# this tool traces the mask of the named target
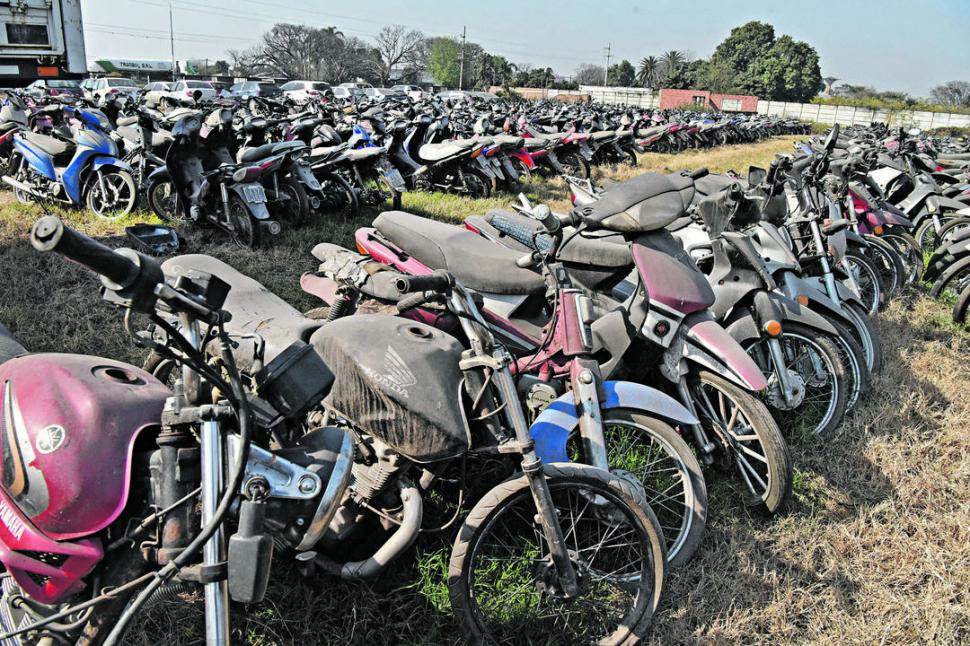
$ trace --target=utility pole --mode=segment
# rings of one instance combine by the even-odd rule
[[[174,19],[173,15],[174,11],[174,0],[170,0],[169,4],[170,24],[170,41],[172,65],[172,82],[176,81],[177,71],[177,65],[175,57],[174,36]]]
[[[606,86],[608,85],[608,73],[611,56],[611,43],[608,43],[607,49],[605,47],[606,55],[606,63],[604,71],[604,76],[603,85]]]
[[[465,60],[465,48],[466,32],[466,28],[464,25],[461,37],[461,46],[460,69],[459,86],[459,90],[463,90],[463,76]]]

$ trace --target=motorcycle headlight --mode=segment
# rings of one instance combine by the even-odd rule
[[[232,176],[232,180],[236,183],[242,183],[246,179],[247,173],[247,168],[243,167],[244,168],[240,168],[233,172]]]

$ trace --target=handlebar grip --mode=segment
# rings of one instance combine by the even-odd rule
[[[702,178],[708,175],[710,171],[706,168],[701,168],[691,172],[690,176],[693,180],[697,180]]]
[[[451,276],[448,272],[441,270],[437,270],[430,275],[418,276],[402,276],[395,281],[395,286],[401,294],[407,294],[430,291],[440,293],[445,293],[449,291],[453,284],[453,280]]]
[[[101,275],[120,289],[130,286],[139,276],[140,268],[133,260],[98,242],[64,225],[62,221],[55,216],[45,216],[36,221],[31,232],[31,242],[35,249],[42,252],[55,252]]]

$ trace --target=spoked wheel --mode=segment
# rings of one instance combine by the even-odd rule
[[[531,184],[532,180],[532,172],[524,161],[518,158],[513,157],[511,161],[512,165],[519,177],[518,180],[520,187],[525,187]]]
[[[933,251],[943,244],[945,244],[944,234],[944,230],[953,218],[952,214],[948,216],[944,214],[940,214],[940,227],[937,228],[934,217],[928,217],[921,223],[916,232],[916,238],[917,242],[924,251]]]
[[[636,153],[632,150],[623,150],[624,156],[622,160],[623,163],[630,167],[636,167],[638,164],[638,159]]]
[[[869,315],[874,315],[887,303],[880,274],[868,259],[854,251],[846,254],[843,262],[848,271],[852,273],[860,291],[859,295],[866,307]]]
[[[229,199],[228,212],[229,224],[231,228],[231,235],[234,242],[241,246],[253,249],[259,245],[260,238],[258,225],[254,221],[244,200],[236,194],[232,194]]]
[[[781,431],[765,405],[747,392],[717,375],[702,370],[689,386],[697,415],[712,441],[719,441],[722,447],[722,457],[745,487],[744,501],[747,506],[756,508],[768,514],[774,514],[782,510],[790,500],[793,474],[790,455]]]
[[[803,437],[813,434],[823,434],[833,431],[842,421],[849,399],[848,375],[838,346],[829,336],[792,322],[785,322],[779,339],[785,366],[776,366],[769,349],[767,339],[759,339],[745,349],[762,370],[769,384],[765,396],[766,402],[778,424],[787,432]],[[791,402],[786,398],[778,375],[783,369],[795,392]]]
[[[278,199],[269,204],[272,213],[274,218],[291,226],[300,226],[307,221],[309,214],[309,198],[304,187],[295,177],[278,178]]]
[[[171,181],[166,180],[156,182],[149,187],[147,196],[150,209],[163,221],[175,224],[180,224],[186,221],[186,216],[179,207],[177,189]]]
[[[590,166],[588,161],[578,151],[570,151],[559,155],[561,165],[565,174],[573,177],[577,177],[581,179],[589,179],[590,175]]]
[[[551,498],[578,581],[579,593],[570,599],[563,595],[543,527],[536,522],[537,507],[526,475],[504,482],[487,493],[468,515],[455,544],[449,566],[449,589],[451,601],[469,644],[633,644],[646,633],[660,599],[664,578],[664,540],[657,521],[640,494],[627,483],[589,466],[556,464],[543,466]]]
[[[131,174],[126,171],[106,171],[99,174],[92,175],[89,181],[86,193],[86,204],[88,208],[101,218],[112,220],[122,217],[131,212],[137,198],[137,190]]]
[[[488,198],[491,194],[491,182],[482,171],[474,168],[468,168],[461,171],[464,192],[470,197],[477,198]]]
[[[881,341],[872,326],[871,320],[862,307],[855,303],[845,303],[844,306],[846,314],[853,324],[851,331],[855,340],[859,343],[863,350],[870,375],[878,372],[882,366],[882,358]]]
[[[931,292],[932,296],[943,299],[947,303],[953,303],[970,284],[970,257],[965,257],[954,263],[942,272],[938,279],[934,282]]]
[[[955,303],[952,315],[953,321],[959,324],[966,324],[970,318],[968,315],[968,311],[970,311],[970,286],[968,286],[960,295]]]
[[[924,260],[922,250],[914,237],[907,233],[887,233],[882,238],[895,249],[903,265],[904,284],[913,284],[922,274],[924,267]]]
[[[868,367],[866,353],[848,327],[840,320],[826,317],[827,321],[837,330],[838,334],[832,338],[839,350],[846,370],[849,395],[846,410],[851,411],[857,406],[862,396],[867,390],[871,376]]]
[[[891,245],[886,244],[881,239],[877,238],[867,246],[863,248],[863,254],[880,274],[881,284],[888,300],[903,284],[903,278],[904,270],[902,261]]]
[[[374,208],[380,212],[389,204],[391,209],[400,211],[402,200],[401,193],[395,189],[383,174],[377,171],[377,173],[367,178],[361,191],[358,201],[361,205]]]
[[[335,173],[320,179],[321,189],[321,210],[330,213],[346,218],[356,217],[359,212],[359,203],[356,192],[349,182],[339,173]]]
[[[947,221],[940,229],[938,237],[939,242],[938,246],[949,243],[953,239],[955,235],[963,231],[970,229],[970,217],[959,217]]]
[[[677,567],[690,560],[703,539],[707,512],[707,497],[705,480],[700,466],[692,450],[676,431],[667,424],[633,410],[611,409],[605,413],[603,425],[610,470],[627,474],[640,483],[644,490],[650,507],[657,516],[666,540],[668,566]],[[578,434],[571,436],[567,449],[572,460],[585,463],[583,444]]]
[[[17,188],[14,188],[14,193],[15,197],[20,204],[28,204],[34,202],[35,200],[34,196],[27,192]],[[22,183],[28,183],[29,171],[22,167],[15,175],[15,179]]]

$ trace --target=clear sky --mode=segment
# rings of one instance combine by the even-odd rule
[[[638,2],[631,0],[600,0],[573,2],[558,0],[486,0],[441,2],[428,0],[174,0],[176,58],[225,58],[224,50],[252,45],[275,22],[297,22],[320,26],[335,26],[348,35],[370,40],[384,24],[404,24],[434,35],[457,36],[466,25],[469,40],[514,62],[551,66],[558,74],[569,75],[582,63],[603,64],[607,43],[612,46],[613,62],[625,58],[636,64],[643,56],[673,49],[686,50],[695,57],[708,57],[731,28],[753,19],[771,22],[777,31],[812,44],[820,53],[823,76],[834,76],[851,83],[925,96],[931,87],[949,80],[970,80],[970,0],[695,0]],[[88,57],[170,58],[168,0],[82,0]]]

